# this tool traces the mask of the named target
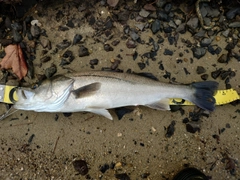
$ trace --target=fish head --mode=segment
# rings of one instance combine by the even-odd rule
[[[32,110],[40,112],[42,111],[51,112],[58,108],[66,101],[70,94],[72,89],[74,80],[68,77],[62,76],[63,75],[58,75],[53,77],[42,82],[38,87],[34,89],[28,88],[19,88],[17,89],[17,93],[18,101],[13,106],[17,109],[28,110]]]

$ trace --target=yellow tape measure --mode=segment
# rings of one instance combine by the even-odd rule
[[[240,99],[240,97],[235,89],[229,89],[227,90],[218,90],[214,96],[214,97],[216,100],[216,105],[221,105],[229,103],[234,101]],[[0,102],[2,102],[10,104],[14,104],[18,99],[16,92],[17,87],[16,86],[0,85]],[[188,101],[182,99],[176,98],[172,99],[170,99],[169,104],[172,105],[194,105],[194,104]]]
[[[14,104],[18,99],[16,92],[17,87],[15,86],[4,85],[0,85],[0,102],[2,102],[10,104]]]

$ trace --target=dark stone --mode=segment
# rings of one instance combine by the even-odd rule
[[[104,173],[109,169],[109,165],[107,164],[102,165],[104,166],[100,166],[99,170],[103,173]]]
[[[201,74],[201,79],[205,81],[208,79],[208,74],[203,74],[202,76]]]
[[[167,133],[166,131],[165,137],[169,138],[170,137],[174,134],[175,128],[175,126],[176,122],[174,121],[170,122],[172,123],[167,127]]]
[[[158,11],[157,12],[157,16],[159,20],[166,21],[168,22],[170,19],[166,13],[160,10]]]
[[[111,51],[115,50],[108,44],[104,44],[104,50],[108,52]]]
[[[222,68],[221,68],[217,70],[212,72],[211,75],[213,79],[215,79],[219,77],[222,71]]]
[[[88,167],[86,161],[82,160],[75,160],[74,162],[73,160],[73,165],[75,170],[79,172],[79,174],[83,175],[83,176],[87,174],[88,172]]]
[[[198,59],[199,59],[205,55],[206,53],[206,49],[201,47],[194,47],[193,49],[192,47],[193,56]]]
[[[156,19],[152,24],[151,27],[151,31],[152,29],[153,34],[155,34],[159,31],[161,27],[159,26],[161,25],[160,20]]]
[[[130,180],[130,178],[126,173],[122,173],[120,174],[115,174],[115,178],[119,180]]]
[[[171,3],[167,3],[164,8],[164,9],[167,14],[170,13],[170,12],[172,8],[172,4]]]
[[[78,34],[76,34],[73,39],[73,45],[78,44],[82,39],[83,38],[82,35]]]
[[[199,133],[200,131],[200,126],[199,122],[193,121],[191,121],[186,124],[186,128],[187,132],[194,133],[198,131]]]
[[[64,39],[61,43],[57,44],[56,47],[61,50],[65,49],[71,45],[71,42],[66,39]]]
[[[209,38],[203,38],[200,43],[201,46],[203,47],[207,47],[211,44],[212,40]]]
[[[206,72],[205,68],[202,66],[197,66],[197,71],[196,69],[197,74],[201,74]]]
[[[170,49],[165,49],[164,54],[164,55],[168,55],[172,56],[173,55],[173,51],[169,50]]]
[[[88,48],[84,47],[86,46],[81,45],[79,51],[79,57],[82,57],[90,55],[89,54]]]
[[[139,62],[138,65],[141,71],[142,70],[146,67],[146,64],[141,62]]]
[[[93,59],[91,60],[90,60],[89,64],[92,65],[98,65],[99,60],[97,59]]]

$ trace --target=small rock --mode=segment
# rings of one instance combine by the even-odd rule
[[[30,29],[31,35],[36,38],[38,38],[40,35],[41,31],[40,27],[36,25],[32,25]]]
[[[240,26],[240,22],[236,21],[237,22],[233,22],[228,25],[229,27],[234,28],[239,28]]]
[[[212,40],[209,38],[203,38],[200,43],[201,46],[203,47],[207,47],[211,44]]]
[[[122,173],[120,174],[115,174],[115,178],[119,180],[130,180],[130,178],[126,173]]]
[[[99,170],[103,173],[104,173],[109,169],[109,165],[107,164],[102,165],[104,166],[100,166]]]
[[[79,57],[82,57],[90,55],[89,54],[88,48],[84,47],[86,46],[81,45],[79,51]]]
[[[193,56],[198,59],[199,59],[205,55],[206,53],[206,49],[201,47],[194,47],[196,48],[192,48]]]
[[[126,46],[129,48],[135,48],[137,46],[135,42],[133,40],[129,39],[128,40],[126,43]]]
[[[226,54],[222,54],[218,59],[217,61],[220,63],[228,63],[229,59],[228,55]]]
[[[119,60],[114,60],[114,61],[111,66],[112,71],[113,70],[117,69],[118,65],[122,62]]]
[[[121,41],[117,39],[113,41],[112,42],[111,44],[114,46],[117,46],[120,42]]]
[[[43,63],[47,62],[51,60],[51,57],[49,56],[45,56],[41,58],[40,57],[40,61]]]
[[[73,45],[75,45],[79,43],[82,39],[83,38],[82,35],[78,34],[76,34],[73,39]]]
[[[13,36],[13,41],[17,43],[20,43],[22,40],[23,39],[21,35],[17,30],[13,29],[12,28]]]
[[[236,7],[234,8],[229,10],[226,14],[227,19],[231,19],[230,20],[234,18],[236,15],[240,15],[240,7]]]
[[[222,71],[222,68],[221,68],[217,70],[212,72],[211,73],[212,78],[215,79],[219,77]]]
[[[199,133],[200,131],[200,123],[196,121],[191,121],[186,124],[186,128],[187,132],[194,133],[198,131]]]
[[[197,29],[199,20],[198,19],[197,17],[193,17],[187,22],[187,26],[193,30],[194,31]]]
[[[169,14],[172,8],[172,4],[171,3],[167,3],[164,8],[165,12],[168,14]]]
[[[83,176],[87,174],[88,172],[88,167],[86,161],[82,160],[75,160],[74,162],[73,160],[73,165],[75,170],[79,172],[79,174],[83,175]]]
[[[111,51],[115,50],[108,44],[104,44],[104,50],[108,52]]]
[[[71,45],[71,42],[66,39],[64,39],[61,43],[57,44],[56,47],[61,50],[65,49]]]
[[[146,67],[146,64],[141,62],[139,62],[138,65],[141,71],[142,70]]]
[[[169,50],[170,49],[165,49],[164,54],[164,55],[168,55],[172,56],[173,55],[173,51]]]
[[[229,34],[230,30],[231,29],[226,29],[226,30],[222,32],[222,35],[227,38]]]
[[[187,24],[183,23],[181,24],[177,27],[176,32],[178,32],[182,34],[184,34],[186,31],[186,25]]]
[[[170,20],[167,14],[164,12],[160,10],[158,11],[157,12],[157,16],[159,20],[166,21],[168,22]]]
[[[92,65],[98,65],[99,60],[97,59],[93,59],[91,60],[90,60],[89,64]]]
[[[144,17],[148,17],[148,16],[150,13],[146,10],[142,8],[140,12],[139,13],[140,16]]]
[[[167,133],[166,131],[165,137],[169,138],[170,137],[174,134],[175,128],[175,126],[176,122],[174,121],[170,122],[172,123],[167,127]]]
[[[134,31],[130,31],[130,33],[129,34],[132,39],[132,40],[137,41],[135,40],[139,39],[139,35]]]
[[[203,74],[202,76],[201,74],[201,79],[205,81],[208,79],[208,74]]]
[[[197,71],[196,69],[197,74],[201,74],[206,72],[205,68],[202,66],[197,66]]]
[[[52,77],[57,71],[57,68],[55,64],[52,64],[51,67],[47,68],[45,71],[45,76],[48,78]]]
[[[161,27],[160,26],[160,20],[157,19],[152,23],[151,28],[152,31],[154,35],[155,34],[159,31]]]

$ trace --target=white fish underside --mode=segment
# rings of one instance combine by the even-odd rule
[[[32,110],[39,112],[72,112],[87,111],[102,115],[112,120],[112,117],[107,110],[108,109],[126,106],[133,106],[142,105],[161,110],[169,110],[169,98],[180,98],[192,101],[196,89],[190,86],[180,85],[175,85],[163,83],[139,76],[130,74],[99,71],[93,71],[91,72],[81,73],[65,75],[65,77],[72,79],[65,80],[58,84],[51,83],[53,84],[47,88],[38,89],[31,91],[34,93],[29,93],[23,89],[19,89],[18,94],[19,101],[13,106],[17,109]]]

